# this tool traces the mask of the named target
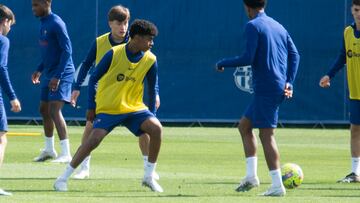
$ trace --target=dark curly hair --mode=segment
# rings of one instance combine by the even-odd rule
[[[145,20],[140,19],[136,19],[131,25],[130,30],[130,37],[132,38],[136,35],[137,35],[146,36],[144,35],[156,36],[158,35],[158,31],[157,28],[152,22]]]
[[[243,0],[244,4],[249,7],[254,9],[259,8],[264,8],[266,4],[267,0]]]
[[[355,5],[360,6],[360,0],[352,0],[352,5]]]

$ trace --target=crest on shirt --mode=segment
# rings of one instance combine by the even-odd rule
[[[91,66],[89,71],[88,72],[88,73],[85,78],[82,84],[80,85],[83,86],[88,86],[89,81],[90,77],[90,76],[94,71],[94,66],[95,65]],[[83,64],[82,62],[77,68],[75,73],[74,80],[76,83],[76,80],[78,77],[81,67]]]
[[[251,66],[240,66],[242,67],[237,67],[234,73],[233,72],[234,80],[234,81],[237,87],[241,90],[245,92],[247,92],[251,94],[255,91],[253,90],[252,77],[252,70]]]

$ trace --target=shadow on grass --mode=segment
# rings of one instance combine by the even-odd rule
[[[194,198],[199,197],[201,196],[193,195],[185,195],[181,194],[167,195],[159,195],[161,194],[156,195],[152,195],[148,194],[150,195],[110,195],[112,196],[98,195],[92,196],[90,197],[99,198]]]
[[[228,182],[189,182],[185,181],[182,183],[191,184],[197,184],[204,185],[202,184],[215,185],[238,185],[240,182],[241,181],[237,182],[230,181]],[[271,184],[268,182],[261,182],[261,184]]]
[[[0,178],[0,180],[56,180],[56,178],[44,177],[46,178],[42,177],[34,177],[28,178],[22,177],[18,177],[16,178]]]
[[[51,192],[55,192],[60,194],[62,192],[58,192],[53,190],[40,190],[42,189],[36,190],[31,190],[25,189],[23,190],[9,190],[9,192],[16,193],[36,193]],[[72,190],[71,193],[81,193],[85,191],[76,190]]]

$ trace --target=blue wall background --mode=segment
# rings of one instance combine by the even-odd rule
[[[250,94],[239,90],[234,83],[233,69],[220,74],[214,71],[214,64],[219,58],[241,54],[244,43],[243,36],[243,29],[247,20],[241,0],[229,0],[225,1],[209,0],[124,0],[120,1],[110,0],[53,0],[52,11],[61,16],[67,25],[73,48],[73,57],[76,67],[81,63],[96,36],[108,31],[106,14],[113,5],[120,3],[128,7],[131,11],[132,19],[143,18],[153,21],[158,27],[160,32],[156,39],[153,51],[158,56],[161,105],[157,116],[164,121],[237,121],[251,98]],[[343,29],[352,19],[350,12],[350,0],[319,0],[315,1],[293,0],[269,0],[266,12],[285,26],[291,35],[301,55],[301,62],[295,86],[294,98],[284,103],[280,110],[280,121],[287,123],[297,122],[306,123],[345,123],[348,118],[345,70],[341,71],[332,82],[331,88],[326,90],[318,86],[319,79],[331,66],[340,48]],[[31,0],[4,0],[0,3],[7,5],[15,12],[17,21],[9,35],[11,42],[9,65],[11,79],[23,106],[23,111],[17,115],[7,110],[10,119],[36,119],[40,117],[38,111],[40,88],[31,84],[30,77],[40,61],[40,53],[37,46],[39,22],[31,13]],[[68,120],[84,119],[86,108],[87,87],[83,87],[78,108],[64,107],[64,115]]]

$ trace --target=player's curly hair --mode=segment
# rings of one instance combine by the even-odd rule
[[[50,4],[52,3],[52,0],[37,0],[42,2],[45,3],[46,2]]]
[[[352,0],[352,5],[355,5],[360,6],[360,0]]]
[[[158,34],[158,30],[156,26],[151,22],[146,20],[138,19],[137,19],[131,24],[130,31],[130,37],[132,38],[136,35],[137,35],[146,36],[144,35],[157,36]]]
[[[0,22],[1,22],[6,19],[11,20],[14,25],[15,23],[15,15],[13,13],[7,6],[0,4]]]
[[[244,4],[249,7],[255,9],[260,8],[264,8],[266,5],[267,0],[243,0]]]
[[[116,20],[120,22],[131,19],[130,18],[130,13],[129,9],[121,5],[115,5],[117,6],[113,6],[108,13],[108,21],[112,21]]]

